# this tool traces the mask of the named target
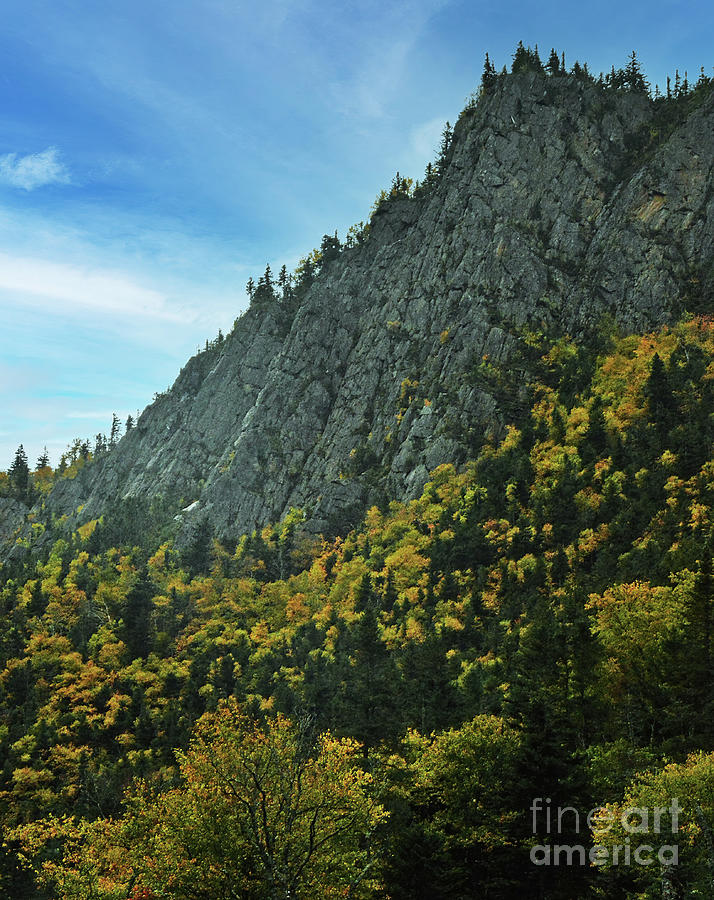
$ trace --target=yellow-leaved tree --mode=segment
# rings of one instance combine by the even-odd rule
[[[140,783],[127,799],[127,811],[121,820],[83,826],[78,834],[67,825],[52,832],[56,838],[65,838],[66,852],[62,860],[50,859],[39,866],[43,880],[62,886],[66,898],[164,897],[221,900],[293,900],[373,895],[376,885],[370,849],[370,835],[387,814],[371,795],[371,775],[360,768],[361,750],[356,742],[323,734],[315,739],[308,730],[279,715],[262,725],[251,719],[231,700],[199,721],[187,752],[179,753],[180,785],[160,792]],[[38,852],[35,826],[17,835]],[[102,840],[93,840],[94,830]]]

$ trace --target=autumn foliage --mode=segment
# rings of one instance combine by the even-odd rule
[[[507,898],[531,891],[529,804],[536,795],[585,810],[669,790],[676,776],[690,805],[689,848],[676,890],[704,890],[712,821],[706,762],[714,747],[714,621],[712,617],[714,333],[708,320],[691,319],[656,333],[624,337],[604,334],[597,348],[532,333],[516,335],[532,379],[529,398],[464,467],[440,466],[417,500],[373,506],[358,529],[331,541],[306,534],[301,512],[225,547],[203,534],[201,547],[179,551],[154,523],[152,510],[133,508],[148,537],[136,543],[121,507],[72,534],[57,522],[41,553],[32,551],[0,572],[0,651],[2,890],[11,897],[272,897]],[[574,868],[540,873],[542,896],[567,899],[601,889],[625,897],[661,895],[664,885],[653,867],[635,885],[624,872]],[[491,361],[474,365],[474,386],[507,391],[507,375]]]

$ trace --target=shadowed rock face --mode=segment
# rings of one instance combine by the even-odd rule
[[[418,494],[430,470],[441,463],[464,461],[488,429],[497,428],[503,411],[475,369],[485,354],[496,363],[508,363],[519,329],[549,327],[582,336],[608,314],[627,330],[644,329],[677,318],[696,275],[714,271],[714,98],[713,94],[655,150],[642,153],[653,119],[653,105],[644,95],[607,93],[575,79],[530,74],[499,79],[491,93],[459,118],[444,177],[426,197],[387,201],[374,216],[368,241],[325,265],[288,323],[277,309],[246,312],[224,343],[189,360],[173,387],[144,411],[135,427],[112,452],[72,480],[59,481],[47,502],[51,511],[71,513],[84,503],[79,519],[97,517],[109,501],[129,495],[173,494],[183,507],[201,501],[183,514],[185,528],[207,515],[220,536],[234,536],[282,516],[293,505],[307,510],[313,530],[344,531],[381,492],[400,499]],[[523,380],[513,363],[513,396],[517,396]]]

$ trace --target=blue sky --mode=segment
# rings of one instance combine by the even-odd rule
[[[245,309],[245,282],[270,265],[291,267],[327,233],[366,218],[375,195],[399,171],[417,178],[436,151],[444,121],[453,121],[478,83],[487,49],[499,67],[509,62],[517,41],[565,50],[569,61],[587,61],[594,72],[624,63],[635,47],[651,80],[660,82],[677,67],[696,77],[701,65],[713,70],[714,7],[708,2],[599,2],[579,11],[573,2],[492,3],[434,0],[329,3],[324,0],[264,0],[260,10],[239,0],[124,0],[120,5],[83,0],[26,0],[3,9],[0,86],[0,468],[7,467],[21,441],[33,461],[46,443],[54,463],[72,438],[109,430],[112,412],[134,414],[171,383],[187,357]]]

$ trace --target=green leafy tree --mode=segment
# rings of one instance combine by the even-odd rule
[[[684,763],[672,763],[659,770],[651,770],[637,775],[629,785],[621,802],[609,804],[602,808],[593,825],[593,840],[602,849],[601,864],[608,874],[617,876],[618,866],[625,869],[623,857],[627,846],[631,858],[640,864],[627,867],[643,897],[661,897],[667,900],[677,900],[682,897],[714,897],[714,754],[701,752],[690,755]]]
[[[388,848],[386,854],[387,895],[397,900],[444,900],[448,898],[486,896],[502,900],[514,896],[514,888],[528,863],[524,837],[524,821],[518,793],[521,740],[518,731],[498,717],[482,715],[460,727],[429,737],[411,731],[404,740],[401,758],[393,757],[387,775],[387,804],[392,810]]]
[[[114,846],[126,846],[125,872],[115,868],[115,884],[140,886],[176,900],[204,897],[247,900],[314,900],[331,898],[372,896],[375,884],[369,849],[372,832],[385,817],[383,809],[371,797],[371,776],[359,767],[359,747],[352,741],[335,739],[328,734],[312,739],[309,728],[297,727],[280,715],[261,725],[249,719],[232,701],[200,720],[187,752],[179,754],[181,786],[155,797],[147,790],[137,792],[129,802],[129,813],[114,827]],[[113,858],[104,844],[100,858],[92,846],[85,843],[82,862],[100,868]]]

